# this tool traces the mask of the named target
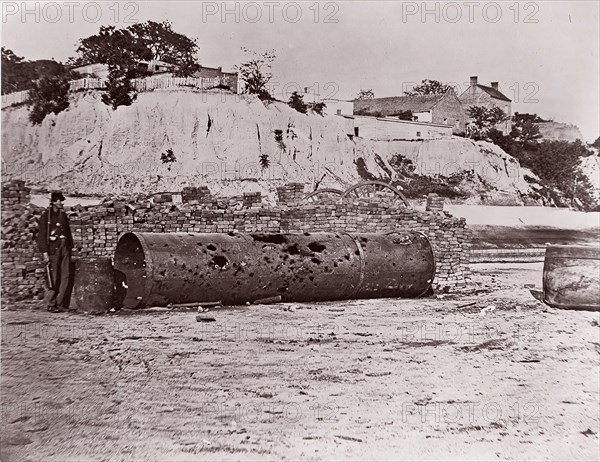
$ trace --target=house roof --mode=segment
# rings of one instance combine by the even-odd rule
[[[370,115],[391,116],[399,115],[402,112],[408,111],[415,112],[425,112],[430,110],[446,95],[442,94],[435,95],[401,96],[354,100],[354,114]]]
[[[176,65],[162,61],[158,60],[151,60],[147,61],[143,60],[137,60],[138,63],[141,63],[151,65],[156,65],[166,67],[173,67],[171,68],[177,67]]]
[[[228,72],[222,71],[222,67],[214,68],[206,66],[201,66],[199,70],[195,71],[191,76],[196,78],[201,77],[202,77],[203,71],[207,71],[212,72],[219,73],[222,75],[236,76],[239,75],[235,72]]]
[[[477,88],[478,87],[492,97],[498,99],[506,101],[511,102],[511,100],[498,90],[491,87],[479,84],[477,84]]]

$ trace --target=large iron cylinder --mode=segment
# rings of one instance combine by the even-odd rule
[[[345,233],[309,233],[288,235],[276,234],[251,234],[125,233],[118,241],[114,261],[116,270],[125,274],[127,290],[123,303],[126,307],[163,306],[169,303],[180,303],[221,301],[225,304],[240,304],[278,295],[285,301],[319,301],[358,298],[393,297],[418,297],[430,288],[435,272],[434,254],[427,237],[419,233],[362,234],[352,235]]]
[[[553,245],[546,248],[543,276],[543,301],[551,306],[560,308],[571,309],[600,310],[600,246],[585,246]]]

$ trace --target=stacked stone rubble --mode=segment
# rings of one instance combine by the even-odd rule
[[[283,202],[269,207],[260,202],[260,194],[248,194],[235,198],[218,198],[210,195],[204,187],[182,192],[182,203],[174,203],[167,198],[167,194],[131,201],[111,199],[95,206],[77,206],[65,209],[69,216],[75,245],[74,257],[113,256],[119,236],[128,231],[169,233],[178,232],[212,233],[241,232],[260,233],[357,232],[419,231],[427,235],[432,243],[436,260],[436,273],[435,286],[439,288],[453,288],[465,285],[469,278],[470,235],[464,220],[453,217],[442,211],[421,212],[403,206],[402,202],[368,198],[358,199],[324,198],[318,202],[302,201],[303,189],[297,183],[277,191]],[[2,195],[2,293],[4,297],[23,298],[39,296],[43,291],[43,263],[34,240],[37,229],[37,218],[43,209],[25,203],[15,201],[15,197],[26,199],[28,193],[23,183],[5,183],[2,188],[13,192],[5,201]]]
[[[7,207],[11,207],[15,205],[24,204],[28,204],[30,201],[30,188],[26,187],[24,180],[13,180],[2,185],[2,205]]]
[[[194,201],[201,202],[210,197],[211,195],[209,189],[205,185],[200,187],[187,187],[183,188],[182,193],[182,202],[186,203]]]
[[[300,183],[290,183],[276,188],[278,200],[278,203],[283,205],[296,202],[301,200],[304,194],[304,184]]]
[[[2,184],[1,241],[2,297],[9,296],[20,299],[43,299],[44,285],[44,265],[42,256],[37,250],[36,240],[38,228],[37,219],[44,209],[30,204],[30,192],[23,181],[11,181]]]
[[[439,212],[443,211],[445,198],[438,195],[434,193],[428,195],[426,205],[426,211]]]

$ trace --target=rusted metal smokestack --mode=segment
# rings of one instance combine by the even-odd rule
[[[346,233],[260,234],[125,233],[119,240],[114,259],[115,269],[125,274],[127,290],[123,304],[130,308],[175,303],[208,302],[220,300],[225,304],[242,304],[264,298],[280,295],[283,301],[317,301],[360,298],[418,297],[430,288],[435,272],[434,254],[427,237],[419,233],[360,234],[354,236]]]

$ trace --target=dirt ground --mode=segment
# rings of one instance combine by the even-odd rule
[[[33,304],[2,305],[2,461],[139,460],[522,460],[599,460],[600,392],[600,338],[599,313],[558,310],[544,306],[530,295],[527,285],[541,286],[542,264],[473,264],[474,282],[468,291],[416,300],[387,299],[308,304],[285,304],[213,309],[199,316],[215,318],[214,322],[197,322],[195,311],[150,310],[99,316],[49,314]]]

